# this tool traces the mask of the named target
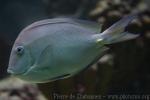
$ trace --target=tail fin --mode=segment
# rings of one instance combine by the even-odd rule
[[[114,43],[128,40],[133,39],[139,36],[140,35],[136,35],[128,32],[124,32],[125,28],[131,21],[137,17],[137,14],[133,14],[135,15],[130,15],[123,18],[117,22],[113,25],[103,32],[101,32],[103,33],[99,35],[105,40],[106,44],[110,44]]]

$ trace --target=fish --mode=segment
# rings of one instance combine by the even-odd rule
[[[81,71],[87,68],[88,65],[92,64],[93,61],[97,61],[109,48],[107,45],[125,41],[137,38],[140,35],[127,32],[125,29],[130,22],[138,16],[134,14],[126,16],[121,19],[117,22],[102,32],[102,24],[95,22],[84,20],[68,18],[58,18],[46,19],[39,21],[33,23],[22,30],[15,41],[11,51],[7,72],[14,76],[19,78],[23,80],[35,83],[42,83],[51,82],[57,80],[68,78],[77,74]]]

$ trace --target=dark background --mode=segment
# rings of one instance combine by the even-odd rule
[[[54,98],[50,95],[54,93],[63,94],[68,94],[72,93],[75,94],[79,93],[86,94],[99,94],[103,95],[114,94],[150,94],[150,32],[150,11],[149,7],[150,5],[149,0],[0,0],[0,79],[3,79],[8,76],[6,72],[7,67],[10,53],[12,45],[20,31],[25,27],[35,21],[42,19],[58,17],[63,16],[72,17],[89,20],[95,21],[99,22],[103,24],[103,30],[104,30],[124,16],[133,12],[139,12],[139,16],[138,19],[129,25],[126,30],[133,33],[138,34],[142,34],[137,39],[115,44],[110,46],[110,49],[107,54],[103,59],[99,61],[93,66],[75,76],[68,79],[61,80],[49,83],[43,84],[38,85],[43,94],[49,98]]]

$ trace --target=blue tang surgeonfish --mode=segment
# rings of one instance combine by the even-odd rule
[[[120,20],[107,29],[101,33],[101,25],[97,23],[83,20],[66,18],[57,18],[41,20],[34,23],[23,29],[17,38],[13,46],[11,53],[8,67],[7,72],[21,79],[31,82],[39,83],[52,81],[67,78],[76,74],[84,69],[96,59],[100,58],[108,48],[106,45],[115,43],[136,38],[138,35],[134,34],[124,31],[126,26],[134,19],[136,18],[136,15],[130,15],[124,17]]]

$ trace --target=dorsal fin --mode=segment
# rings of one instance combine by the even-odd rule
[[[81,26],[88,28],[96,32],[100,33],[102,28],[102,24],[96,22],[84,20],[74,19],[68,19],[71,21],[75,23],[77,23]]]
[[[50,24],[65,23],[67,23],[79,25],[86,28],[90,29],[95,32],[99,32],[97,33],[101,32],[101,27],[102,25],[98,23],[90,21],[76,19],[68,18],[54,18],[52,19],[47,19],[35,22],[27,27],[27,29],[26,27],[23,31],[29,30],[39,26]]]

